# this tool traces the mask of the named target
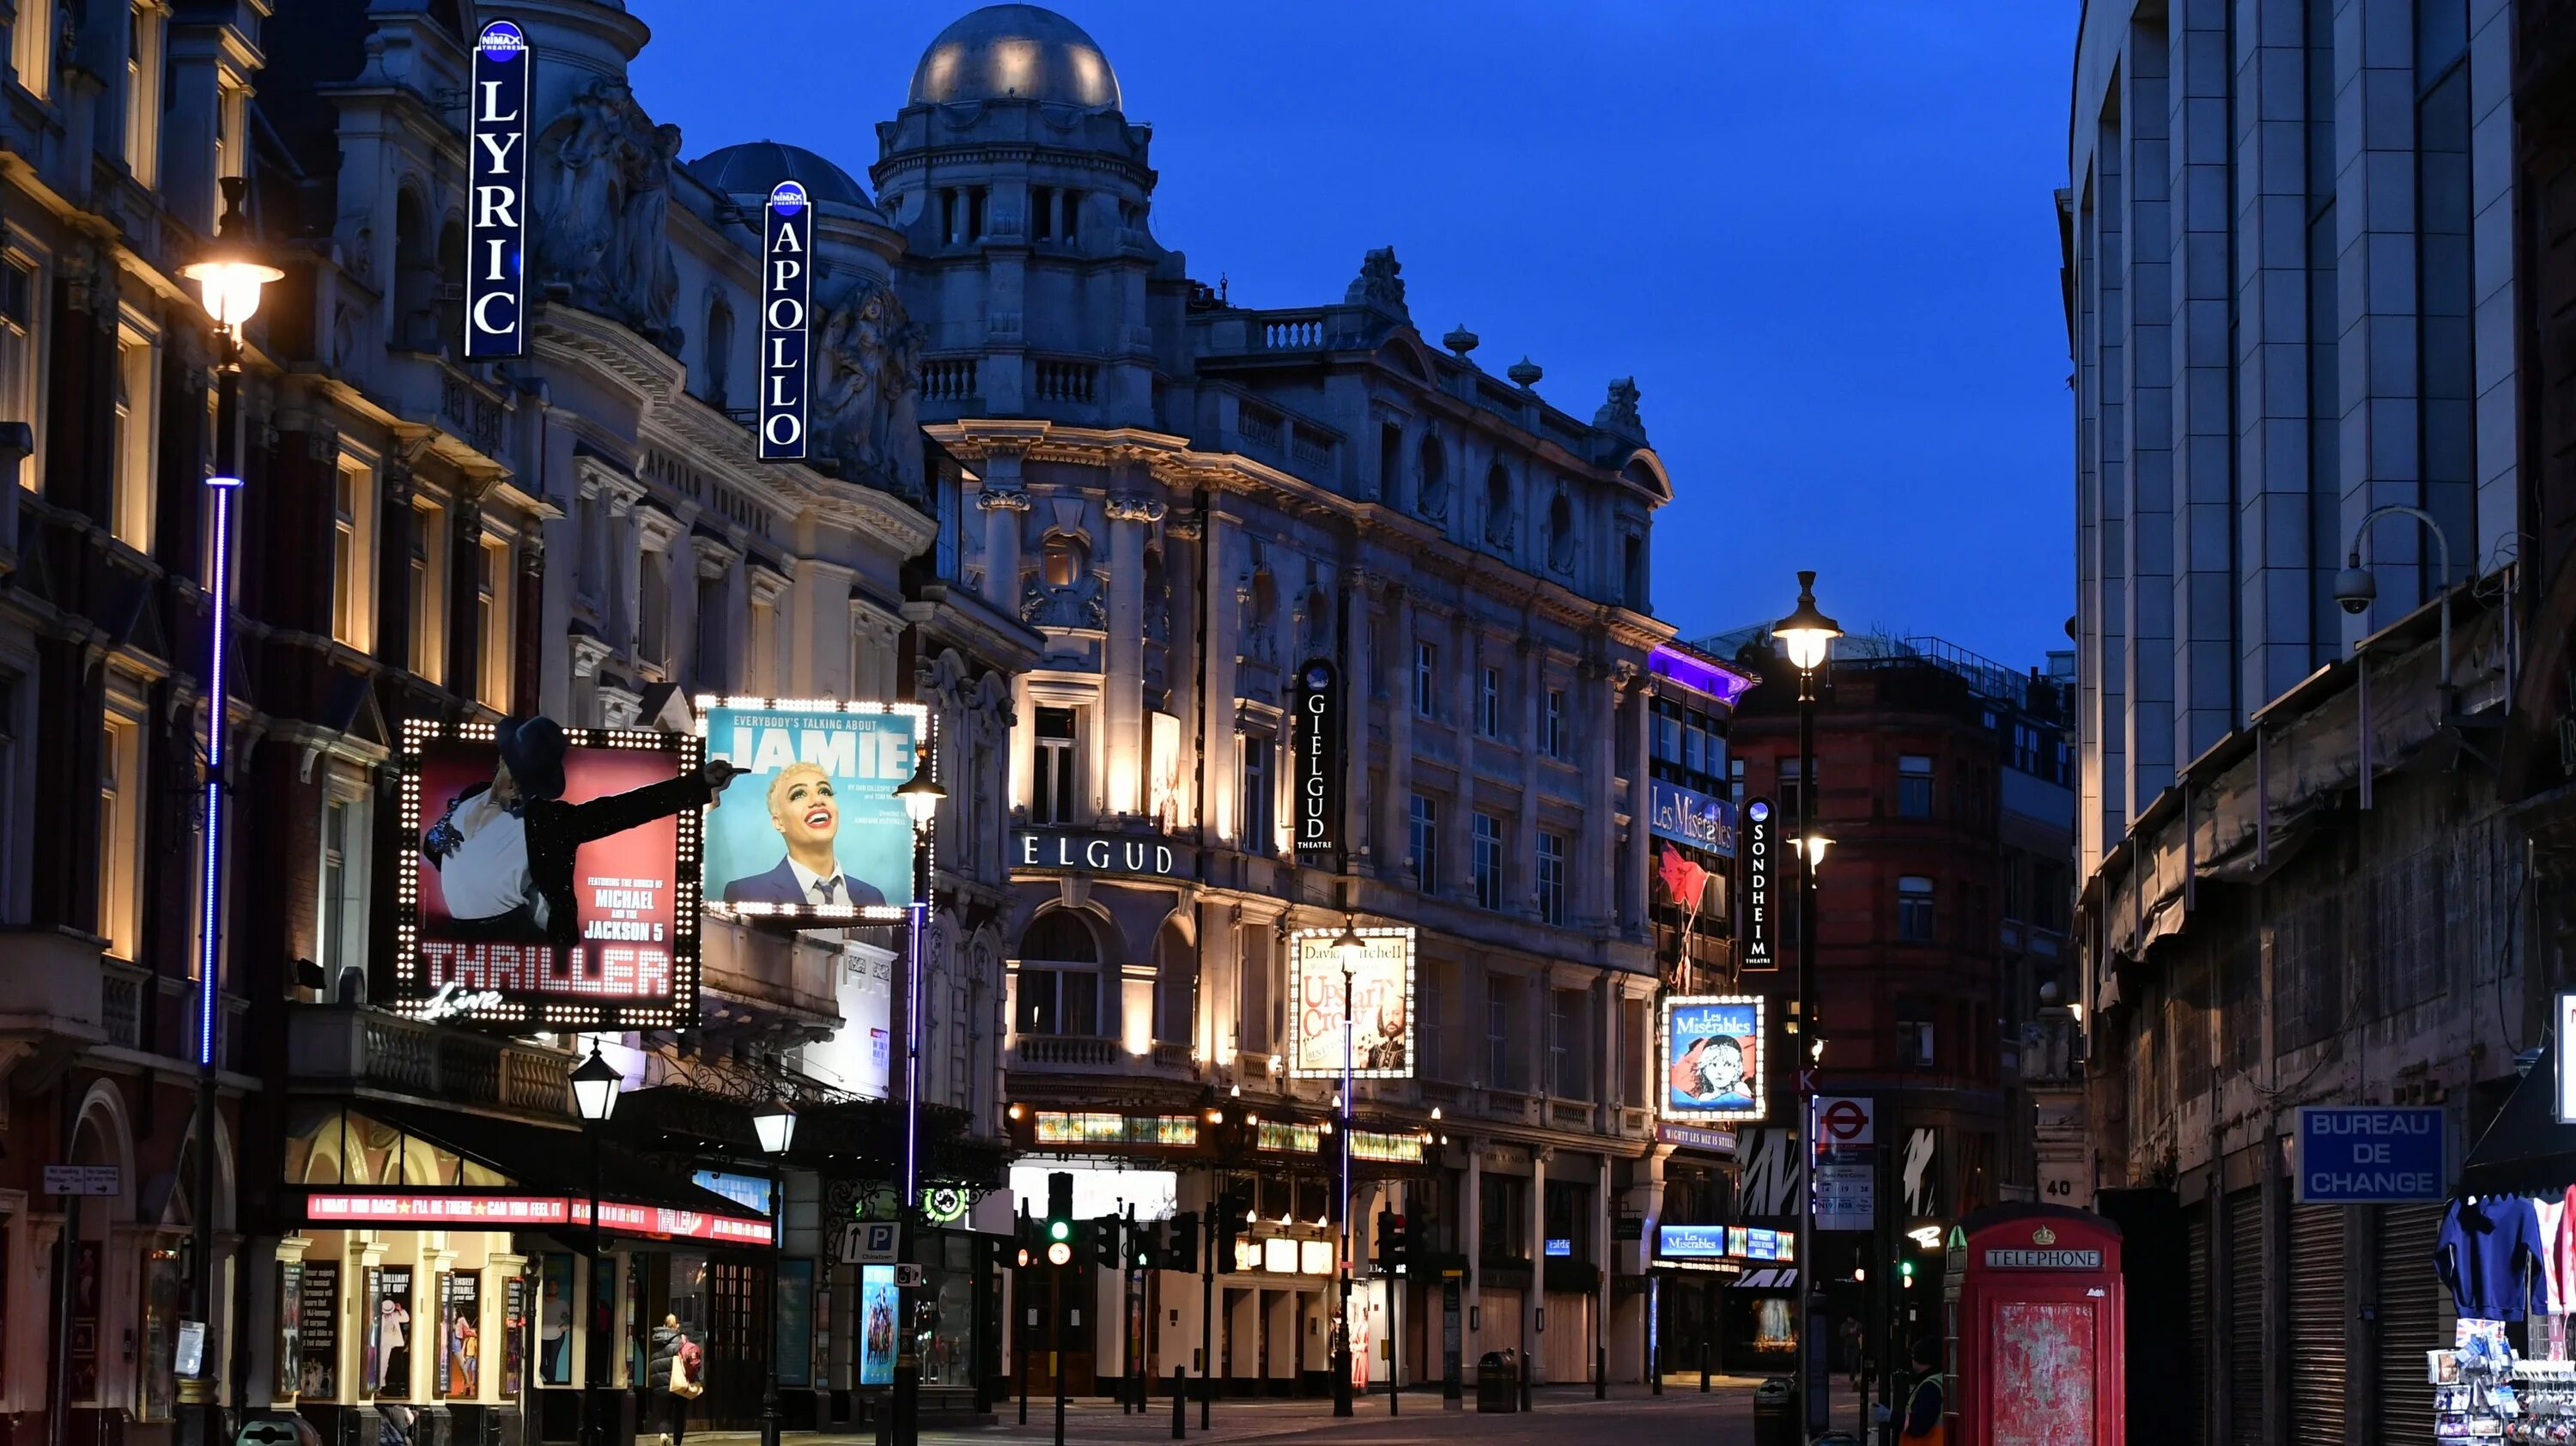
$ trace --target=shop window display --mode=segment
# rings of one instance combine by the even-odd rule
[[[2569,1360],[2566,1313],[2576,1309],[2576,1238],[2567,1234],[2576,1189],[2558,1197],[2470,1196],[2449,1205],[2434,1256],[2435,1268],[2458,1310],[2451,1348],[2426,1350],[2427,1380],[2433,1395],[2437,1442],[2576,1442],[2576,1363]],[[2512,1345],[2515,1323],[2522,1324],[2523,1350]]]

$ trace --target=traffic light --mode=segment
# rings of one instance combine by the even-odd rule
[[[1164,1253],[1163,1268],[1190,1273],[1199,1272],[1201,1265],[1201,1216],[1197,1213],[1185,1213],[1176,1216],[1170,1223],[1171,1231],[1168,1249]]]
[[[1117,1215],[1103,1215],[1090,1223],[1091,1242],[1095,1263],[1107,1269],[1119,1269],[1122,1262],[1122,1227],[1124,1223]]]
[[[1139,1270],[1157,1270],[1163,1268],[1165,1226],[1158,1222],[1139,1222],[1129,1221],[1128,1264]]]
[[[1247,1225],[1247,1217],[1254,1208],[1250,1191],[1241,1187],[1229,1187],[1219,1198],[1215,1224],[1216,1234],[1209,1244],[1216,1256],[1214,1264],[1216,1272],[1231,1273],[1236,1269],[1236,1243]]]
[[[1905,1258],[1900,1261],[1899,1269],[1902,1288],[1911,1290],[1914,1286],[1916,1273],[1916,1263],[1912,1258]]]
[[[1074,1222],[1071,1217],[1073,1189],[1073,1178],[1070,1172],[1050,1172],[1048,1179],[1048,1207],[1043,1229],[1043,1251],[1048,1264],[1060,1267],[1071,1263],[1073,1255]]]
[[[1406,1218],[1403,1214],[1391,1211],[1381,1211],[1378,1216],[1377,1235],[1381,1265],[1390,1273],[1400,1275],[1406,1274],[1409,1248]]]
[[[1029,1216],[1027,1203],[1023,1200],[1015,1224],[1014,1238],[1015,1250],[1013,1258],[1016,1267],[1028,1268],[1044,1256],[1043,1230],[1039,1223]]]

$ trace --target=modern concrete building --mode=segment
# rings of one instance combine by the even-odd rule
[[[2050,1129],[2086,1128],[2099,1207],[2124,1223],[2131,1280],[2131,1435],[2174,1442],[2418,1441],[2435,1430],[2420,1352],[2448,1344],[2447,1303],[2428,1266],[2442,1203],[2314,1204],[2283,1167],[2302,1105],[2439,1105],[2461,1155],[2517,1083],[2516,1056],[2545,1037],[2565,914],[2534,914],[2566,866],[2545,836],[2552,777],[2536,733],[2560,713],[2529,669],[2560,646],[2533,624],[2558,557],[2526,427],[2533,368],[2564,349],[2536,343],[2529,291],[2552,205],[2516,135],[2546,71],[2532,6],[2485,0],[2216,0],[2087,6],[2078,35],[2060,213],[2076,436],[2080,986],[2090,1078],[2080,1122],[2053,1090]],[[2377,597],[2342,574],[2358,552]]]
[[[2089,875],[2179,771],[2284,693],[2448,586],[2488,576],[2518,558],[2510,8],[2501,0],[2202,0],[2171,5],[2089,4],[2079,34],[2068,135],[2069,185],[2058,196],[2077,447],[2079,698],[2083,870]],[[2376,524],[2364,550],[2378,574],[2378,601],[2357,615],[2338,608],[2333,587],[2367,512],[2390,504],[2424,509],[2447,538],[2449,573],[2432,534],[2402,516]]]

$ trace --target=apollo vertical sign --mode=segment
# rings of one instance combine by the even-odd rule
[[[1298,862],[1339,871],[1343,845],[1343,749],[1341,703],[1337,669],[1331,661],[1315,657],[1298,669],[1293,726],[1294,852]]]
[[[469,226],[464,351],[468,358],[518,357],[525,353],[524,250],[528,204],[527,123],[533,55],[518,25],[497,19],[482,28],[472,59]]]
[[[1739,970],[1774,970],[1778,968],[1773,942],[1770,890],[1776,822],[1772,802],[1766,798],[1749,799],[1744,807],[1739,839],[1742,898],[1738,917]]]
[[[770,194],[764,211],[759,454],[764,461],[805,459],[808,418],[808,379],[812,202],[804,187],[791,180],[779,183]]]

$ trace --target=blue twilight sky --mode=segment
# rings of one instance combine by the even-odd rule
[[[1655,526],[1655,609],[1691,637],[1786,613],[1800,566],[1820,571],[1819,602],[1848,627],[1940,635],[2019,669],[2062,647],[2072,602],[2071,397],[2051,191],[2064,183],[2066,99],[2075,7],[2066,0],[1769,0],[1373,0],[1303,0],[1295,6],[1184,0],[1066,0],[1117,69],[1129,119],[1154,126],[1155,234],[1247,306],[1337,301],[1370,246],[1395,245],[1417,327],[1434,339],[1461,321],[1484,339],[1476,359],[1496,375],[1525,354],[1546,369],[1541,394],[1588,419],[1613,376],[1636,375],[1651,440],[1673,471],[1677,495]],[[795,142],[829,155],[863,180],[923,48],[969,5],[960,0],[628,0],[657,32],[633,72],[645,108],[684,127],[686,156],[761,137]]]

